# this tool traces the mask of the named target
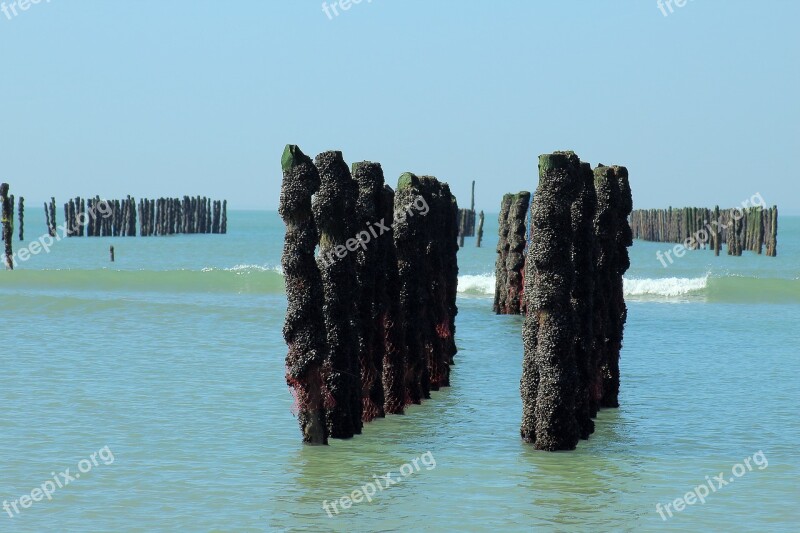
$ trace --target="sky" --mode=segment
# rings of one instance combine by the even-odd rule
[[[476,180],[476,208],[497,213],[503,193],[536,189],[538,154],[573,149],[584,161],[628,166],[636,209],[677,206],[736,206],[757,193],[787,214],[800,214],[799,178],[792,159],[800,153],[800,39],[797,35],[800,2],[789,0],[692,0],[660,10],[656,0],[370,0],[325,11],[320,0],[169,0],[44,0],[20,10],[19,0],[0,0],[0,84],[0,178],[30,205],[55,195],[59,206],[69,197],[99,195],[106,198],[199,195],[228,199],[230,209],[276,209],[281,181],[280,157],[286,143],[298,144],[310,156],[326,150],[342,150],[346,162],[379,161],[391,186],[404,171],[435,176],[449,183],[461,206],[468,205],[470,182]]]

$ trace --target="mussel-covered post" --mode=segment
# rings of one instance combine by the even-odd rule
[[[579,158],[573,152],[557,152],[539,157],[539,184],[534,196],[532,212],[531,244],[527,254],[525,282],[526,286],[527,312],[523,327],[524,356],[521,389],[523,408],[521,435],[525,441],[533,443],[537,449],[552,451],[574,449],[579,439],[579,430],[575,415],[575,392],[577,384],[577,374],[575,362],[575,328],[571,297],[574,272],[572,257],[572,242],[571,207],[580,190],[581,172]]]
[[[607,362],[611,357],[611,348],[610,339],[612,335],[614,307],[614,280],[616,273],[616,245],[619,203],[619,186],[611,167],[600,165],[594,169],[594,181],[596,196],[596,206],[594,220],[594,233],[596,244],[594,279],[595,285],[593,306],[594,310],[594,338],[593,355],[590,367],[591,371],[589,387],[590,391],[590,411],[592,416],[596,415],[603,402],[603,395],[605,380],[604,368],[608,366]]]
[[[526,217],[530,201],[530,192],[523,191],[513,196],[507,219],[507,253],[505,266],[506,270],[505,307],[502,311],[506,314],[519,314],[524,311],[523,292],[523,283],[525,258],[523,254],[526,244]]]
[[[312,208],[319,232],[320,258],[318,262],[322,278],[325,302],[323,310],[328,339],[327,386],[332,398],[331,405],[326,411],[329,435],[333,438],[348,438],[361,433],[362,417],[361,373],[358,357],[358,337],[357,303],[359,298],[355,264],[354,248],[348,251],[347,244],[357,231],[352,221],[358,195],[357,186],[340,152],[328,151],[318,155],[314,160],[320,176],[320,187],[313,200]]]
[[[509,251],[508,234],[508,216],[513,198],[513,194],[505,194],[502,199],[498,219],[498,242],[496,250],[497,255],[495,277],[496,285],[494,299],[493,309],[496,314],[505,314],[507,292],[506,288],[507,280],[507,271],[506,264]]]
[[[359,247],[356,251],[356,274],[358,282],[360,299],[358,303],[359,337],[359,356],[363,393],[363,407],[362,418],[365,423],[384,415],[384,394],[382,376],[382,369],[384,357],[384,344],[381,306],[382,302],[378,295],[378,285],[381,272],[381,252],[378,242],[370,244],[373,239],[374,223],[379,220],[379,210],[383,194],[384,176],[380,164],[371,162],[353,163],[352,176],[358,186],[358,198],[354,214],[358,219],[355,236]],[[388,238],[375,235],[375,238]]]
[[[13,231],[12,227],[13,223],[12,217],[13,203],[9,195],[9,184],[3,182],[0,186],[0,198],[2,221],[2,240],[4,244],[4,261],[5,265],[8,270],[13,270],[13,252],[12,247]]]
[[[479,214],[478,220],[478,225],[477,232],[476,247],[480,248],[482,243],[483,234],[484,218],[484,213],[482,209]]]
[[[282,263],[288,304],[283,336],[289,348],[286,360],[286,377],[288,385],[293,389],[297,401],[298,417],[304,442],[311,444],[327,444],[328,432],[326,421],[325,398],[326,385],[323,370],[327,352],[327,344],[323,314],[324,296],[321,276],[314,255],[318,239],[318,234],[312,210],[312,195],[319,189],[320,181],[318,171],[309,157],[302,153],[297,146],[287,145],[282,157],[283,180],[278,211],[286,226]]]
[[[407,372],[407,366],[403,310],[398,296],[400,292],[400,283],[397,254],[394,241],[394,191],[387,185],[383,185],[377,212],[381,217],[381,227],[375,231],[385,231],[387,235],[378,235],[377,249],[379,254],[380,274],[376,297],[379,303],[379,314],[380,332],[383,348],[382,382],[384,391],[384,411],[388,414],[403,414],[407,402],[405,377]],[[453,246],[459,247],[453,238]]]
[[[19,218],[19,240],[22,241],[24,240],[24,197],[20,197],[19,200],[18,214]]]
[[[423,242],[426,231],[424,221],[418,216],[405,216],[406,210],[421,193],[421,184],[419,178],[411,173],[405,173],[399,178],[395,196],[395,218],[394,237],[398,262],[398,270],[400,286],[399,296],[403,321],[402,327],[405,337],[407,369],[405,386],[407,403],[420,404],[423,399],[430,397],[429,373],[426,362],[423,332],[427,315],[423,290],[428,280],[423,278],[427,272],[425,265],[425,246]]]
[[[594,220],[597,198],[594,183],[594,175],[589,163],[581,163],[578,186],[579,192],[571,207],[571,225],[573,234],[572,249],[575,276],[571,296],[572,307],[575,317],[575,358],[578,381],[575,404],[575,411],[581,439],[587,439],[594,429],[590,389],[593,374],[594,320],[594,306],[595,276],[594,267],[595,257]]]
[[[620,382],[619,363],[625,325],[627,318],[627,309],[624,298],[623,281],[623,276],[630,266],[629,254],[627,248],[631,246],[633,242],[631,229],[627,221],[632,209],[632,196],[628,176],[628,170],[621,166],[612,166],[613,176],[616,183],[615,191],[618,196],[618,208],[615,212],[616,222],[614,265],[612,280],[611,321],[607,359],[603,370],[604,380],[601,407],[619,407],[618,398]]]

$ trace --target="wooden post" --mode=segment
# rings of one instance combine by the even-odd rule
[[[421,277],[425,275],[425,251],[422,238],[425,234],[425,221],[420,217],[399,217],[394,226],[394,239],[398,261],[398,269],[400,288],[399,294],[405,339],[407,368],[406,375],[406,395],[410,403],[420,404],[424,398],[429,398],[429,374],[427,368],[423,332],[427,310],[423,313],[419,305],[426,300],[422,292],[429,281]],[[395,213],[401,213],[421,195],[421,184],[419,178],[411,173],[405,173],[399,178],[395,194]]]
[[[114,247],[112,244],[110,247],[110,261],[113,262],[115,261],[115,252]]]
[[[770,233],[769,240],[767,248],[767,256],[773,257],[777,257],[777,241],[778,219],[778,210],[777,206],[773,206],[770,212]]]
[[[630,266],[630,262],[627,248],[633,244],[632,237],[627,219],[632,209],[632,196],[628,176],[628,169],[623,166],[612,166],[616,186],[613,190],[617,195],[617,203],[618,207],[615,213],[617,229],[615,236],[614,269],[612,275],[612,309],[608,357],[603,369],[604,383],[601,407],[619,407],[618,399],[620,382],[619,360],[627,314],[627,309],[624,298],[623,283],[623,276]],[[695,218],[695,235],[699,230],[700,220]],[[699,247],[698,243],[695,248]]]
[[[220,231],[223,235],[227,233],[227,200],[223,200],[222,206],[221,225]]]
[[[381,223],[390,228],[382,241],[380,235],[377,243],[381,270],[377,299],[380,303],[382,325],[381,334],[384,350],[384,356],[382,368],[382,381],[384,392],[384,411],[388,414],[403,414],[406,403],[406,378],[407,367],[404,324],[406,323],[400,302],[400,283],[397,254],[394,241],[394,230],[389,222],[394,220],[394,191],[387,185],[383,185],[377,214],[382,216]],[[458,248],[454,236],[452,245]],[[453,225],[457,224],[454,215]]]
[[[24,197],[19,197],[19,207],[18,211],[19,223],[19,240],[22,241],[24,240]]]
[[[525,257],[523,253],[526,243],[526,218],[531,196],[529,191],[523,191],[513,196],[507,219],[507,252],[505,265],[506,273],[506,281],[505,314],[519,314],[524,311],[523,288]]]
[[[317,240],[317,231],[311,205],[312,195],[319,189],[320,181],[318,172],[311,160],[297,146],[287,145],[282,157],[283,180],[280,198],[279,213],[286,225],[284,249],[281,259],[288,303],[283,335],[289,348],[286,358],[286,380],[296,396],[299,422],[304,443],[322,445],[328,444],[328,432],[326,421],[325,396],[328,392],[323,366],[328,352],[323,313],[324,302],[322,280],[314,256]],[[183,205],[188,207],[187,197]],[[183,212],[188,215],[188,208]]]
[[[385,400],[382,379],[382,369],[385,346],[383,342],[382,331],[381,302],[378,301],[378,278],[381,270],[378,242],[372,242],[373,238],[369,229],[378,219],[378,211],[384,183],[383,171],[379,163],[365,162],[352,164],[352,176],[358,187],[358,194],[354,214],[357,218],[355,236],[360,246],[354,251],[359,298],[356,317],[359,323],[358,358],[361,370],[362,410],[362,422],[369,422],[376,418],[385,416],[384,407]],[[213,232],[219,233],[219,212],[215,201]],[[375,239],[386,239],[384,235]]]
[[[479,219],[477,231],[476,247],[480,248],[481,246],[483,234],[484,218],[484,213],[482,209],[479,215]]]
[[[539,156],[539,184],[534,197],[532,212],[532,242],[526,261],[526,283],[527,312],[523,327],[523,342],[525,350],[521,383],[523,410],[521,433],[523,439],[534,444],[537,449],[553,451],[574,449],[579,439],[579,430],[575,415],[575,391],[577,387],[577,375],[574,350],[574,314],[570,302],[574,271],[572,255],[571,205],[578,195],[580,180],[580,161],[573,152],[558,152]]]
[[[358,195],[357,186],[350,174],[349,168],[338,151],[328,151],[318,155],[314,162],[320,177],[320,187],[313,200],[312,207],[320,238],[320,258],[318,262],[322,278],[325,300],[323,308],[329,345],[327,367],[331,369],[326,379],[332,402],[326,412],[329,435],[333,438],[348,438],[361,433],[362,417],[361,373],[358,358],[358,324],[351,317],[357,316],[358,289],[354,253],[348,253],[346,244],[357,233],[352,217]],[[197,203],[202,209],[202,201]]]
[[[511,206],[513,195],[509,193],[504,195],[501,202],[500,211],[498,219],[498,242],[496,250],[497,254],[496,260],[495,275],[496,286],[495,291],[493,309],[496,314],[506,314],[507,299],[507,275],[506,262],[509,248],[508,239],[508,217]]]
[[[0,186],[0,203],[2,210],[2,240],[4,244],[4,260],[6,269],[13,270],[14,266],[13,264],[12,235],[12,216],[13,204],[9,195],[9,183],[2,183]]]
[[[579,192],[571,207],[572,251],[575,276],[571,294],[571,302],[575,320],[575,334],[574,345],[577,374],[577,383],[575,403],[575,415],[581,439],[587,439],[594,430],[590,388],[595,372],[593,367],[594,331],[595,250],[594,221],[597,199],[594,183],[594,175],[589,163],[581,163],[580,168]]]

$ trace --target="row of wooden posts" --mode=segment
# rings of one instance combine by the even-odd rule
[[[474,237],[476,234],[476,214],[474,204],[475,182],[473,179],[471,190],[471,204],[469,209],[463,208],[458,210],[458,243],[460,247],[464,247],[464,237]],[[480,247],[480,241],[482,237],[482,224],[481,226],[481,234],[478,239],[478,247]]]
[[[288,346],[286,379],[294,395],[303,442],[326,445],[329,438],[349,438],[362,432],[363,423],[388,414],[402,414],[407,405],[421,403],[433,391],[449,385],[450,366],[457,351],[454,338],[456,317],[458,206],[447,184],[432,177],[403,173],[394,191],[386,184],[380,164],[371,162],[354,163],[351,172],[339,151],[321,152],[313,161],[296,146],[288,144],[282,156],[283,179],[278,213],[287,225],[282,260],[288,307],[283,333]]]
[[[524,358],[520,389],[523,407],[521,437],[538,449],[552,451],[574,449],[580,439],[587,439],[594,430],[594,420],[600,407],[618,407],[619,379],[619,359],[627,313],[623,292],[623,275],[630,266],[627,248],[632,245],[632,234],[627,219],[633,207],[626,167],[600,165],[594,169],[572,152],[556,152],[539,157],[539,183],[532,200],[529,191],[506,195],[502,198],[499,220],[494,311],[498,314],[524,314],[523,333]]]
[[[86,199],[77,197],[64,204],[65,222],[61,233],[67,237],[88,236],[137,236],[137,212],[140,227],[139,232],[141,236],[170,235],[180,233],[227,233],[227,201],[214,201],[204,197],[193,197],[185,196],[182,200],[177,198],[141,199],[137,208],[135,199],[129,196],[122,200],[102,200],[98,197]],[[4,245],[4,262],[7,269],[13,269],[12,237],[14,229],[15,197],[9,193],[10,186],[4,182],[1,189],[2,228],[0,236]],[[58,230],[55,198],[51,198],[50,202],[45,202],[44,207],[47,232],[52,237],[56,237]],[[19,218],[19,240],[24,241],[24,197],[19,197],[17,214]],[[113,245],[110,249],[110,260],[114,261]]]
[[[689,249],[711,249],[719,256],[723,243],[727,245],[727,255],[741,256],[743,250],[752,251],[760,255],[765,251],[767,256],[775,257],[777,253],[778,207],[766,208],[760,206],[720,210],[718,205],[713,210],[707,208],[653,209],[632,211],[630,223],[634,238],[655,242],[672,243],[682,243]]]
[[[77,197],[68,201],[64,206],[66,237],[119,236],[137,236],[137,219],[140,236],[156,236],[203,233],[223,234],[227,233],[227,200],[215,201],[202,196],[177,198],[140,199],[137,206],[136,200],[129,196],[121,200],[107,200],[97,197],[86,199]],[[55,198],[49,203],[44,206],[48,230],[53,237],[57,232]]]

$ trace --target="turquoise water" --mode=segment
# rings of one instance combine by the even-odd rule
[[[794,531],[799,520],[800,426],[796,406],[800,394],[797,326],[800,316],[800,218],[781,217],[778,257],[714,257],[712,252],[694,250],[665,269],[654,254],[668,245],[636,241],[626,282],[629,315],[621,364],[621,409],[601,411],[594,436],[570,453],[539,453],[519,440],[522,318],[491,314],[496,220],[489,214],[484,248],[476,249],[472,238],[459,254],[460,280],[457,364],[451,376],[452,386],[404,414],[367,424],[363,435],[325,447],[303,447],[284,377],[285,346],[281,334],[285,304],[279,267],[283,228],[276,212],[231,212],[228,235],[69,239],[0,276],[4,366],[0,379],[0,500],[14,501],[61,473],[108,446],[108,452],[88,472],[11,518],[0,509],[1,531]],[[761,451],[767,462],[664,521],[656,510],[722,472],[729,478],[733,467]],[[373,497],[329,517],[321,505],[337,500],[390,471],[398,478],[400,467],[427,452],[436,460]],[[28,215],[28,237],[45,224]],[[108,244],[115,245],[117,263],[108,263]]]

